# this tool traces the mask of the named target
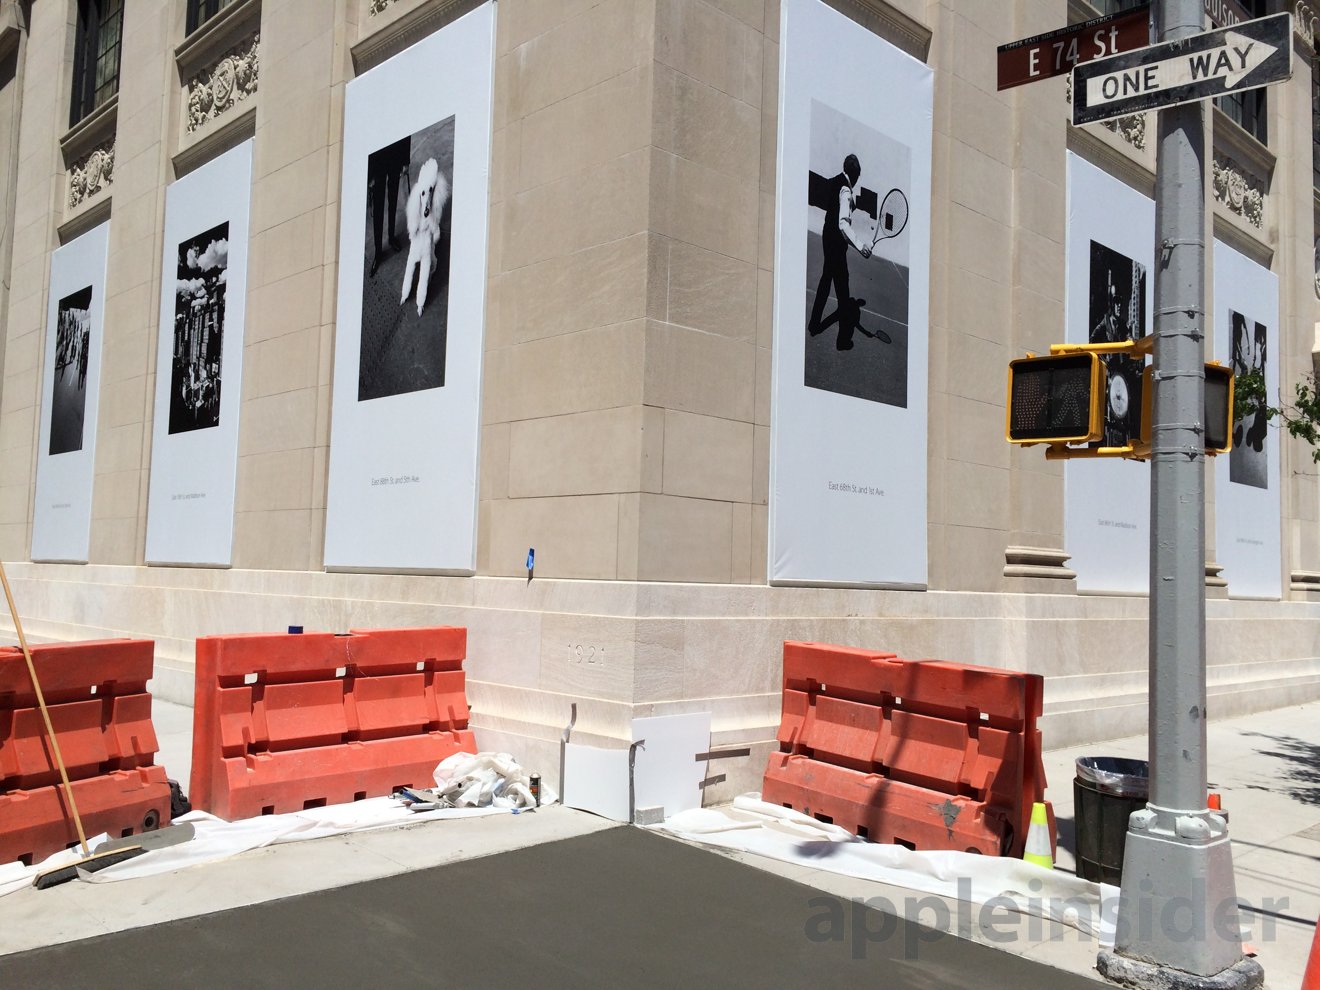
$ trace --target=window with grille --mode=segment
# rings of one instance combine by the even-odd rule
[[[123,0],[78,0],[78,5],[70,121],[71,127],[117,93],[119,83],[123,20]]]
[[[186,33],[190,35],[225,8],[233,4],[237,0],[187,0],[187,14]]]

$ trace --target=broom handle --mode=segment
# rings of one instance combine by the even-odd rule
[[[78,812],[68,776],[31,655],[19,618],[10,587],[2,562],[0,562],[0,578],[22,651],[25,659],[61,778],[68,803],[78,834],[84,857],[90,854],[82,822]]]

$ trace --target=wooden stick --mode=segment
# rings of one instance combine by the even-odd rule
[[[81,819],[77,809],[67,772],[27,642],[21,625],[3,563],[0,563],[0,578],[19,641],[28,669],[62,781],[66,797],[76,828],[84,856],[89,856],[90,852]]]

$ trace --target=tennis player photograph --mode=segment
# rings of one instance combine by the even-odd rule
[[[809,165],[805,191],[808,199],[804,385],[906,409],[908,404],[909,232],[911,149],[816,100],[811,105]]]
[[[367,217],[364,251],[358,400],[363,401],[444,386],[449,294],[450,224],[454,153],[455,116],[451,116],[368,154],[365,206]]]

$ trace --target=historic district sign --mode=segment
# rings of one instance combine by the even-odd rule
[[[1147,46],[1150,40],[1149,17],[1149,3],[1136,8],[999,46],[998,51],[998,91],[1068,73],[1079,63]]]
[[[1073,71],[1073,124],[1082,125],[1129,114],[1182,104],[1287,80],[1292,75],[1291,14],[1284,13],[1078,65]]]

